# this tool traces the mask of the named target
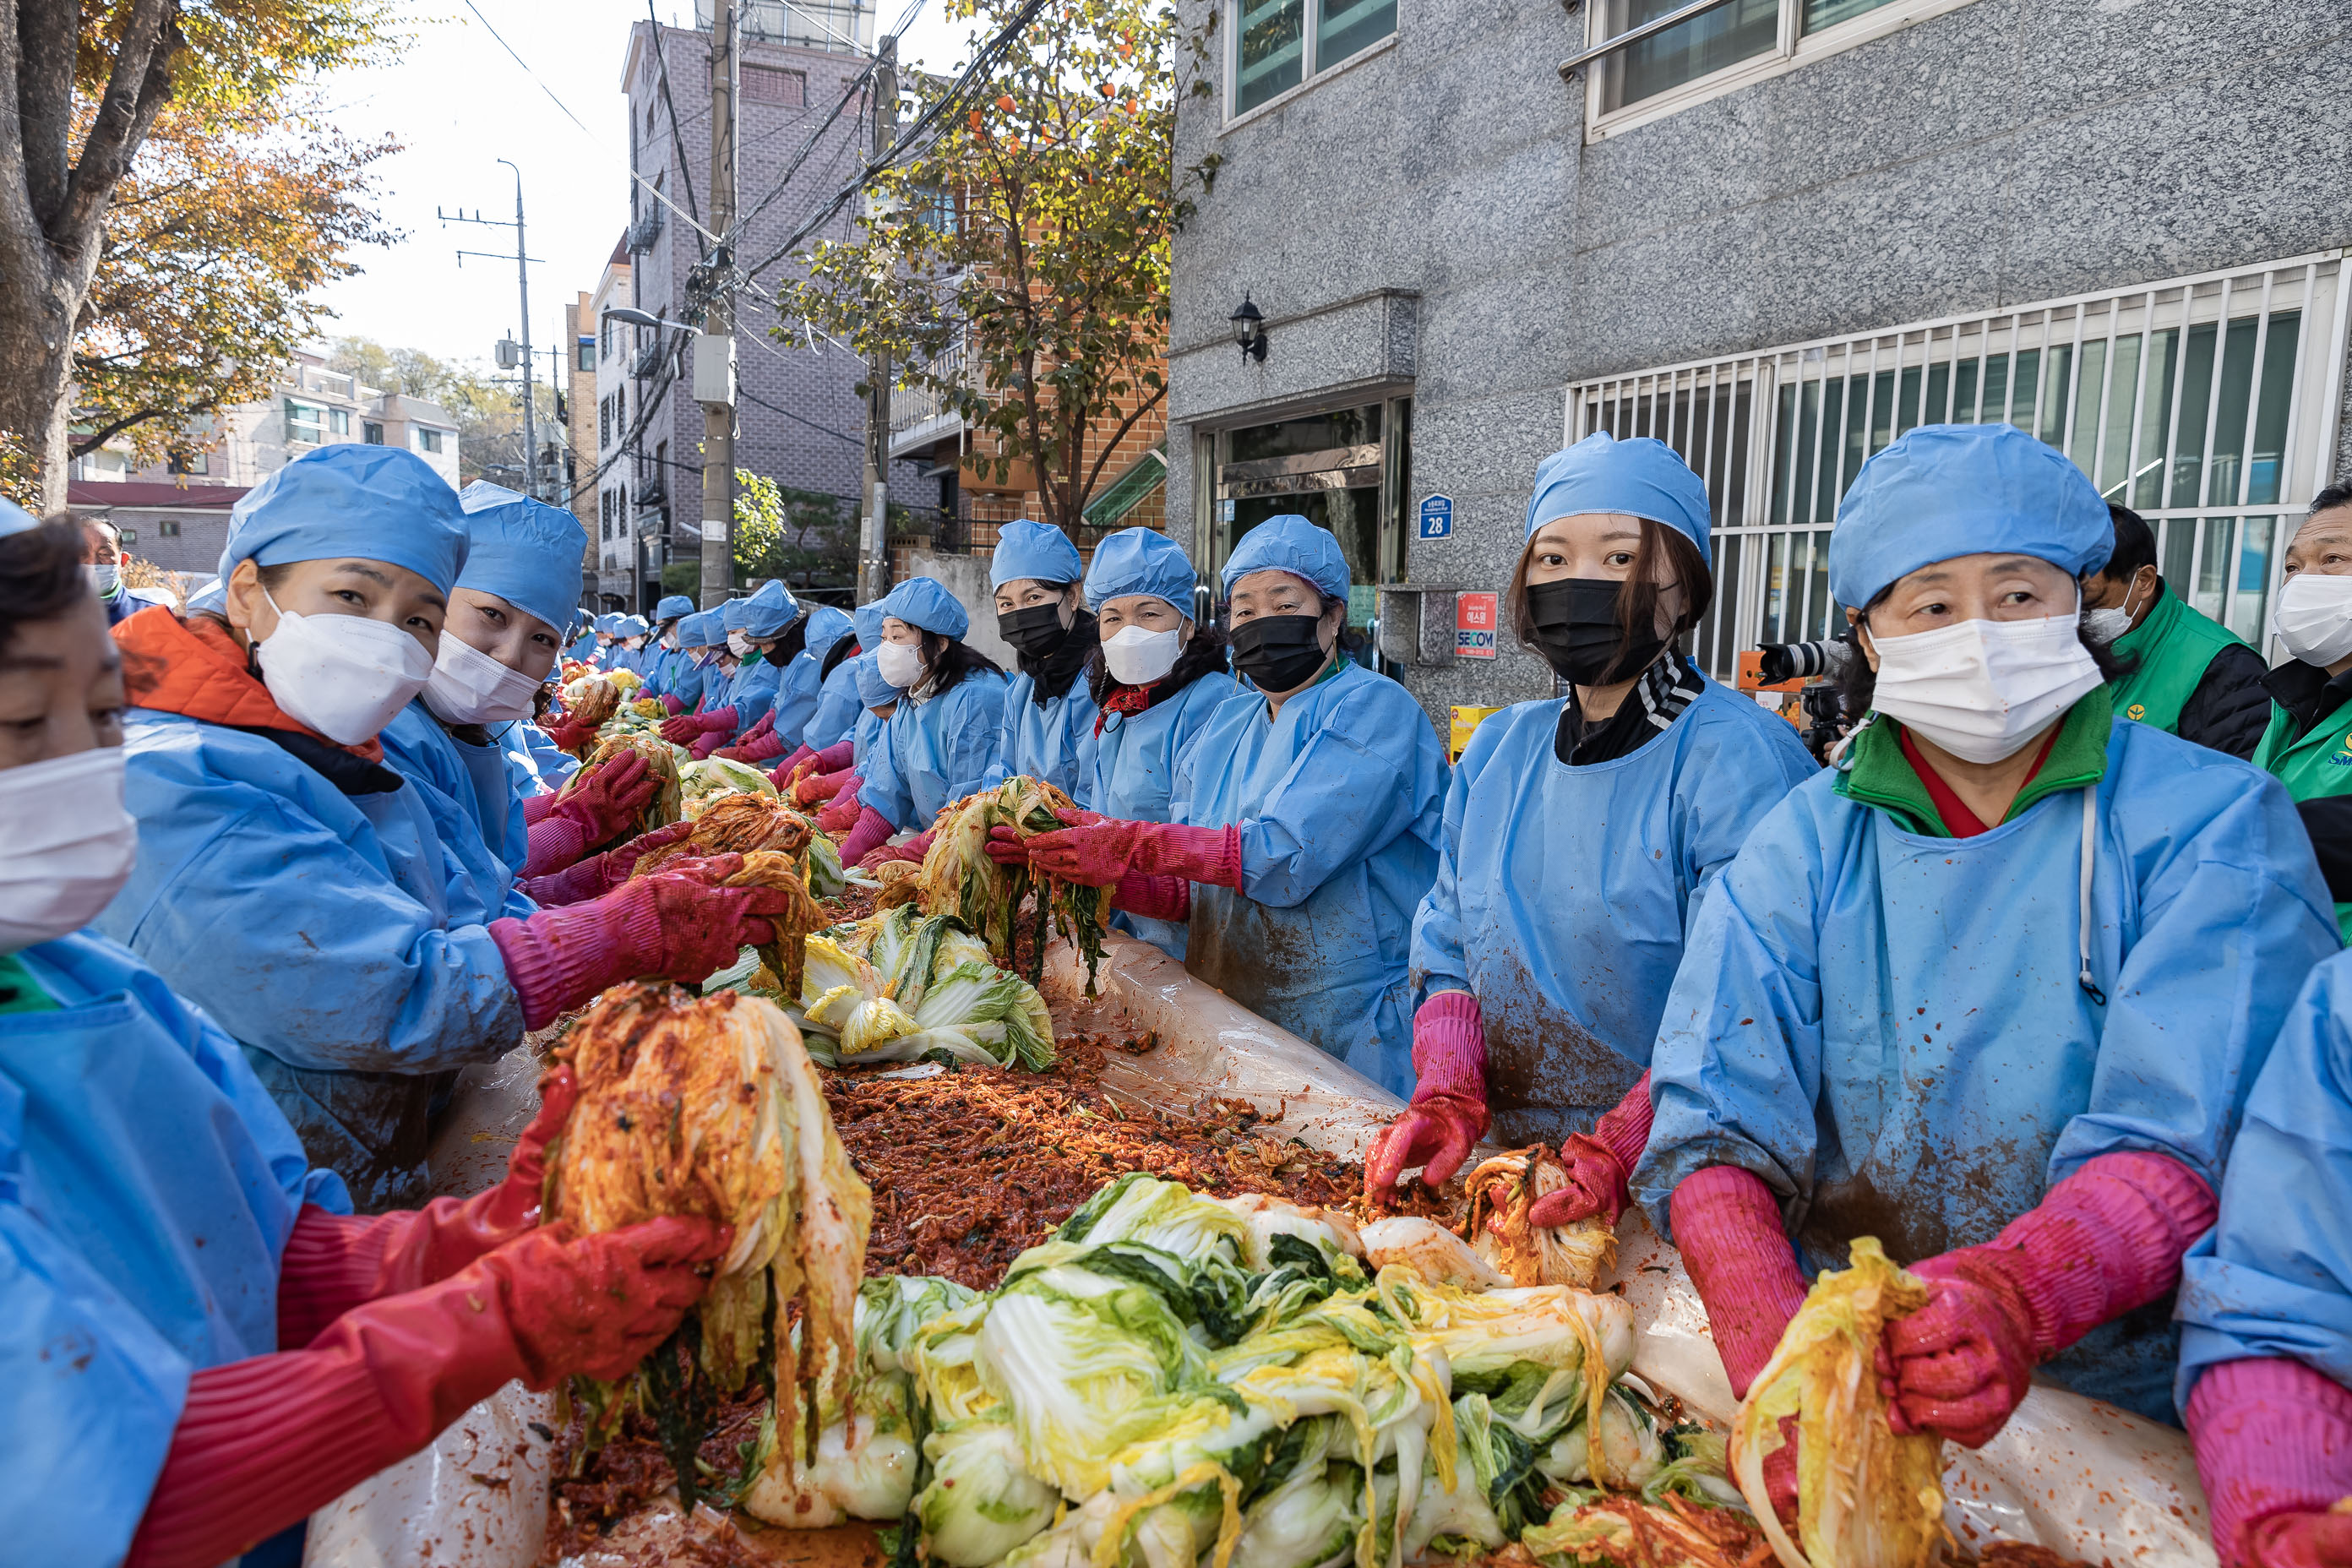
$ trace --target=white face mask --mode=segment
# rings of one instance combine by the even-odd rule
[[[373,740],[426,686],[435,668],[433,657],[404,628],[367,617],[335,614],[307,616],[279,609],[265,592],[265,598],[280,616],[277,629],[254,647],[266,686],[281,711],[341,745],[358,745]]]
[[[660,646],[670,651],[677,651],[679,645],[677,635],[674,631],[664,634],[660,640]]]
[[[1953,755],[1976,763],[1990,763],[2010,756],[2104,679],[2077,635],[2077,617],[2071,615],[2015,621],[1975,620],[1923,633],[1875,639],[1879,662],[1873,706]]]
[[[120,747],[100,747],[0,772],[0,834],[9,847],[0,858],[0,952],[12,952],[59,938],[86,925],[103,910],[129,877],[137,849],[137,823],[123,806],[125,758]]]
[[[1113,678],[1125,686],[1147,686],[1159,680],[1171,669],[1181,650],[1181,637],[1176,630],[1151,631],[1139,626],[1125,626],[1103,642],[1105,661]]]
[[[2136,608],[2132,602],[2131,592],[2127,589],[2126,602],[2119,607],[2092,609],[2084,612],[2082,617],[2085,631],[2103,645],[2111,645],[2117,639],[2130,631]]]
[[[753,650],[751,641],[747,633],[740,629],[729,631],[727,635],[727,647],[739,659],[749,657]]]
[[[2305,571],[2287,579],[2281,591],[2273,617],[2274,628],[2292,658],[2323,668],[2352,655],[2352,577]]]
[[[885,641],[876,654],[877,672],[892,686],[903,690],[915,685],[922,675],[923,668],[919,650],[915,645]]]
[[[457,636],[444,632],[436,660],[423,694],[427,707],[443,721],[455,724],[486,724],[509,722],[530,717],[539,682],[474,647]]]
[[[120,584],[120,564],[110,563],[85,563],[85,574],[94,593],[101,598],[112,596]]]

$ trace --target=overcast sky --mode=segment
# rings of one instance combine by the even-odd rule
[[[327,328],[449,358],[488,360],[494,342],[520,326],[513,229],[440,223],[436,208],[511,221],[516,174],[498,158],[520,165],[530,253],[531,335],[544,374],[544,351],[561,337],[563,304],[593,287],[626,220],[626,130],[620,80],[630,24],[646,16],[646,0],[473,0],[482,15],[530,68],[520,66],[459,0],[407,0],[416,38],[400,61],[380,69],[341,74],[329,84],[335,119],[353,137],[396,136],[404,150],[380,164],[383,216],[404,236],[395,247],[358,252],[363,273],[331,288],[324,299],[341,318]],[[901,47],[902,60],[938,70],[958,62],[962,33],[941,21],[940,0],[929,0]],[[662,20],[691,24],[691,0],[654,0]],[[458,248],[505,253],[505,261],[457,257]],[[905,0],[883,0],[885,26],[902,12]],[[585,132],[551,101],[542,83],[587,127]]]

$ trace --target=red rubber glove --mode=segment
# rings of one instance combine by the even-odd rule
[[[659,788],[648,773],[646,759],[633,752],[606,761],[569,794],[557,800],[539,824],[529,828],[529,855],[520,875],[530,878],[550,875],[575,864],[589,850],[630,832]]]
[[[709,1287],[698,1268],[723,1255],[731,1233],[705,1220],[669,1217],[572,1241],[543,1229],[525,1233],[441,1282],[353,1308],[308,1347],[195,1371],[171,1445],[125,1563],[142,1568],[212,1568],[289,1527],[366,1478],[421,1448],[467,1410],[513,1378],[543,1389],[575,1373],[615,1382],[656,1348]]]
[[[731,760],[750,763],[765,761],[784,750],[784,742],[773,739],[774,715],[771,710],[750,730],[733,742],[718,750],[712,754]],[[761,744],[772,740],[774,750],[756,750]]]
[[[526,797],[523,803],[523,812],[527,826],[535,825],[545,818],[557,798],[554,793],[551,792]]]
[[[2218,1218],[2218,1204],[2208,1183],[2176,1159],[2143,1151],[2099,1155],[2052,1187],[2040,1204],[2011,1222],[1990,1243],[1947,1253],[1912,1266],[1932,1287],[1926,1308],[1888,1326],[1882,1339],[1881,1383],[1894,1401],[1890,1415],[1897,1432],[1924,1431],[1977,1448],[1996,1435],[2028,1389],[2032,1370],[2097,1326],[2168,1294],[2179,1281],[2181,1256]]]
[[[1442,991],[1431,996],[1415,1014],[1412,1053],[1416,1082],[1411,1104],[1391,1125],[1366,1163],[1365,1191],[1370,1199],[1393,1189],[1411,1167],[1421,1164],[1427,1184],[1440,1186],[1456,1173],[1490,1124],[1484,1077],[1486,1056],[1482,1015],[1476,997],[1464,991]]]
[[[540,1221],[547,1144],[561,1132],[578,1097],[577,1079],[567,1063],[541,1078],[541,1110],[515,1143],[507,1177],[498,1185],[462,1201],[438,1197],[418,1211],[399,1211],[368,1218],[336,1215],[312,1205],[303,1205],[284,1249],[278,1284],[279,1349],[295,1350],[308,1345],[335,1319],[357,1305],[442,1280]]]
[[[1632,1202],[1628,1178],[1647,1143],[1654,1113],[1649,1089],[1650,1075],[1646,1070],[1618,1105],[1600,1118],[1591,1134],[1572,1134],[1560,1150],[1570,1184],[1537,1200],[1528,1210],[1529,1223],[1540,1226],[1560,1226],[1597,1215],[1612,1227]]]
[[[791,786],[791,797],[793,804],[803,805],[815,805],[836,797],[843,791],[862,783],[861,776],[851,771],[837,771],[831,773],[804,775]]]
[[[886,842],[895,830],[889,821],[870,807],[861,806],[854,826],[840,847],[840,857],[845,865],[863,866],[866,856]]]
[[[1029,868],[1031,865],[1025,841],[1017,830],[1009,826],[1001,824],[991,828],[989,837],[984,846],[985,854],[995,863],[1010,868]],[[1125,888],[1129,879],[1122,878],[1118,887]]]
[[[527,1028],[536,1029],[622,980],[653,975],[692,984],[735,962],[740,947],[772,942],[774,932],[764,917],[790,912],[793,900],[780,889],[713,888],[696,877],[664,872],[630,879],[614,891],[584,903],[540,910],[526,920],[500,919],[488,927],[520,998]],[[719,856],[705,863],[715,876],[730,876],[742,866],[740,856]]]
[[[688,748],[691,759],[697,761],[706,760],[719,750],[727,738],[727,731],[708,731],[694,741]]]
[[[663,740],[676,745],[689,745],[704,734],[712,732],[731,733],[737,725],[736,709],[729,707],[691,714],[681,714],[666,720],[658,731]]]
[[[863,780],[854,775],[845,775],[846,785],[814,817],[819,828],[827,833],[845,833],[854,827],[860,817],[862,808],[859,794]]]
[[[1192,902],[1192,882],[1185,879],[1129,873],[1114,888],[1111,901],[1112,909],[1175,924],[1188,922]],[[996,847],[992,842],[989,850],[993,858]]]
[[[1742,1398],[1770,1357],[1807,1292],[1772,1193],[1761,1178],[1739,1166],[1708,1166],[1684,1179],[1675,1189],[1668,1206],[1672,1237],[1708,1313],[1711,1332],[1735,1395]]]
[[[2352,1492],[2352,1392],[2301,1363],[2282,1357],[2227,1362],[2206,1370],[2189,1396],[2185,1415],[2209,1506],[2213,1539],[2223,1568],[2318,1568],[2352,1563],[2352,1516],[2328,1512]]]
[[[550,876],[521,879],[518,885],[525,895],[542,907],[575,904],[602,896],[629,879],[638,861],[653,850],[689,838],[694,825],[681,821],[643,835]]]
[[[862,869],[872,870],[889,860],[907,860],[919,864],[927,855],[936,837],[936,828],[928,830],[898,844],[886,844],[872,851],[858,862]]]
[[[1171,876],[1237,889],[1242,886],[1238,825],[1214,828],[1097,817],[1087,813],[1058,813],[1068,827],[1034,836],[1026,841],[1032,866],[1061,879],[1098,887],[1114,887],[1128,872]]]
[[[585,721],[561,720],[550,727],[548,732],[552,742],[561,750],[575,752],[581,752],[594,742],[597,736],[598,726]]]
[[[664,693],[660,699],[667,715],[675,717],[687,711],[687,705],[682,698],[673,694]]]
[[[818,754],[814,749],[803,744],[791,752],[770,775],[770,781],[782,794],[793,780],[796,769],[812,762]]]

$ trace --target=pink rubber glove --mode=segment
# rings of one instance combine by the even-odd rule
[[[791,795],[793,805],[813,805],[835,798],[842,792],[863,783],[859,774],[848,771],[837,771],[831,773],[804,775],[792,786]]]
[[[555,803],[539,824],[529,828],[529,855],[520,875],[525,878],[546,876],[573,865],[591,849],[631,831],[658,788],[643,757],[632,752],[613,758],[597,767],[579,786]]]
[[[2184,1411],[2210,1510],[2213,1539],[2223,1568],[2314,1568],[2352,1562],[2352,1517],[2326,1511],[2352,1493],[2352,1393],[2327,1376],[2289,1358],[2264,1358],[2223,1363],[2203,1373]]]
[[[1931,1282],[1931,1299],[1923,1310],[1888,1326],[1883,1338],[1882,1383],[1895,1401],[1890,1414],[1896,1430],[1930,1432],[1972,1448],[1997,1434],[2027,1390],[2032,1367],[2068,1347],[2094,1328],[2163,1296],[2179,1283],[2182,1254],[2215,1222],[2219,1206],[2209,1184],[2178,1160],[2144,1151],[2098,1155],[2049,1190],[2042,1203],[2012,1221],[1990,1243],[1947,1253],[1914,1265],[1912,1271]]]
[[[1646,1070],[1618,1105],[1600,1118],[1591,1134],[1572,1134],[1561,1149],[1561,1158],[1568,1169],[1569,1185],[1536,1200],[1528,1212],[1530,1224],[1552,1228],[1597,1215],[1612,1227],[1631,1203],[1629,1175],[1646,1146],[1654,1113],[1649,1093],[1650,1075]]]
[[[467,1409],[513,1378],[542,1390],[576,1373],[613,1382],[628,1373],[666,1338],[709,1286],[700,1268],[724,1255],[731,1232],[705,1220],[668,1217],[575,1240],[533,1229],[436,1284],[353,1308],[306,1348],[200,1369],[193,1374],[164,1462],[125,1562],[140,1568],[213,1568],[291,1526],[372,1474],[419,1449]]]
[[[729,889],[709,886],[696,877],[664,872],[630,879],[614,891],[584,903],[540,910],[526,920],[500,919],[488,927],[520,1000],[527,1029],[536,1029],[622,980],[656,975],[692,984],[735,962],[740,947],[772,942],[774,932],[764,917],[790,912],[793,902],[782,890],[758,888]],[[719,856],[704,863],[720,876],[730,875],[741,866],[740,856]]]
[[[659,698],[668,716],[675,717],[684,713],[687,710],[687,705],[682,699],[673,694],[665,693]]]
[[[990,836],[983,847],[989,858],[997,864],[1010,868],[1024,869],[1032,868],[1024,840],[1015,828],[1003,825],[998,825],[991,829]],[[1130,879],[1123,877],[1118,886],[1125,887]]]
[[[792,780],[794,770],[803,764],[813,761],[818,754],[815,750],[804,744],[791,752],[770,775],[770,781],[782,794]]]
[[[843,775],[846,785],[816,816],[814,819],[821,830],[830,834],[848,832],[858,822],[862,809],[859,794],[863,780],[854,775]]]
[[[658,731],[664,740],[674,745],[689,745],[708,732],[731,733],[737,725],[736,709],[731,706],[693,714],[680,714],[666,720]]]
[[[1113,909],[1172,923],[1188,922],[1191,910],[1192,883],[1186,879],[1130,873],[1121,879],[1113,892],[1111,902]],[[992,841],[989,850],[993,858],[996,847]]]
[[[751,729],[730,744],[721,747],[712,754],[748,763],[762,762],[782,752],[785,742],[773,737],[774,717],[772,710]],[[759,749],[764,742],[772,742],[772,750]]]
[[[556,801],[556,795],[551,792],[526,797],[523,803],[524,816],[527,826],[535,825],[545,818]]]
[[[889,821],[870,807],[861,807],[855,824],[839,849],[844,865],[862,865],[869,853],[885,843],[895,830]]]
[[[688,748],[691,759],[697,761],[706,760],[719,750],[727,738],[724,731],[707,732],[693,742]]]
[[[1087,818],[1090,814],[1062,813],[1062,819],[1072,826],[1027,839],[1029,859],[1038,869],[1063,879],[1097,887],[1113,887],[1129,871],[1150,875],[1168,875],[1238,889],[1242,882],[1238,825],[1212,828],[1120,819]]]
[[[1476,997],[1463,991],[1441,991],[1423,1003],[1414,1016],[1412,1053],[1416,1082],[1411,1103],[1384,1133],[1366,1163],[1365,1190],[1369,1199],[1395,1188],[1410,1167],[1423,1165],[1424,1182],[1441,1186],[1456,1173],[1490,1124],[1485,1081],[1486,1049],[1481,1012]]]
[[[1668,1205],[1672,1238],[1708,1312],[1710,1330],[1735,1395],[1744,1397],[1808,1293],[1771,1191],[1759,1175],[1736,1166],[1708,1166],[1684,1179],[1675,1188]]]
[[[639,860],[655,849],[683,841],[691,836],[693,825],[682,821],[638,837],[548,877],[524,879],[517,884],[522,892],[541,907],[577,904],[602,896],[628,879]]]
[[[515,1143],[507,1176],[499,1184],[464,1200],[438,1197],[418,1211],[401,1211],[371,1217],[336,1215],[312,1205],[303,1205],[284,1249],[278,1279],[278,1345],[281,1350],[303,1349],[337,1318],[355,1306],[442,1280],[540,1221],[547,1144],[561,1132],[578,1097],[577,1080],[567,1063],[541,1078],[541,1110]]]
[[[890,860],[906,860],[919,864],[927,855],[936,837],[936,829],[929,829],[901,843],[894,844],[887,843],[872,851],[858,862],[862,869],[873,870]]]
[[[548,732],[551,741],[560,750],[578,753],[596,740],[599,726],[585,721],[566,720],[559,721],[549,728]]]

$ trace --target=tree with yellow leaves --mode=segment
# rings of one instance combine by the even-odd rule
[[[861,238],[819,245],[806,258],[808,277],[782,289],[782,313],[795,325],[803,318],[869,357],[887,351],[901,384],[933,391],[979,436],[975,458],[1002,479],[1020,464],[1033,468],[1045,521],[1075,532],[1120,438],[1164,399],[1171,239],[1214,174],[1214,161],[1176,169],[1172,136],[1179,94],[1205,92],[1206,35],[1153,0],[1071,0],[1044,6],[1016,42],[986,69],[962,114],[947,120],[929,145],[876,179]],[[954,0],[949,14],[992,37],[1027,7],[1019,0]]]
[[[68,389],[79,374],[113,385],[116,409],[145,400],[136,394],[142,331],[152,332],[160,375],[170,381],[172,321],[128,313],[90,344],[97,365],[81,372],[75,357],[94,325],[92,297],[107,260],[118,199],[131,194],[157,212],[173,204],[162,188],[236,178],[230,165],[285,170],[288,148],[269,146],[260,125],[319,73],[382,56],[392,45],[389,0],[0,0],[0,487],[39,507],[63,504],[72,417]],[[143,279],[123,247],[116,248],[118,299],[152,305],[173,268],[167,260]],[[184,213],[178,227],[164,220],[158,245],[187,245],[197,220]],[[167,112],[173,117],[152,157],[142,161]],[[213,303],[234,315],[225,297]]]

